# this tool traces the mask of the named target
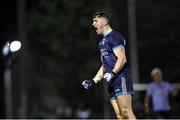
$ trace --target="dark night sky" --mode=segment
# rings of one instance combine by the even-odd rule
[[[16,39],[17,39],[18,35],[17,34],[17,18],[18,20],[17,15],[17,0],[4,0],[6,1],[2,1],[0,5],[1,22],[1,29],[0,33],[2,38],[1,38],[3,41],[10,40],[10,41]],[[31,0],[27,2],[28,6],[29,7],[34,4],[36,4],[36,1],[32,0]]]
[[[17,35],[16,36],[17,25],[16,27],[17,23],[16,13],[17,15],[16,7],[17,5],[16,0],[8,0],[1,2],[1,8],[0,6],[1,10],[1,36],[2,37],[1,40],[3,38],[4,41],[8,39],[16,39]]]

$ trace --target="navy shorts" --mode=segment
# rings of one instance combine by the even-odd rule
[[[108,93],[109,95],[111,100],[113,100],[117,98],[117,96],[128,94],[133,94],[134,92],[133,85],[130,73],[128,69],[124,69],[124,70],[114,77],[115,78],[111,80],[108,84]]]

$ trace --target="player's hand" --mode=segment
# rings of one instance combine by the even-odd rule
[[[104,74],[103,78],[108,82],[109,82],[113,79],[115,74],[113,72],[109,73],[111,72],[108,72]]]
[[[89,89],[96,84],[95,83],[93,80],[84,80],[82,83],[82,84],[85,89]]]

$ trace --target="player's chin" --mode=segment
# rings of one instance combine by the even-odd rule
[[[97,29],[96,28],[95,31],[98,35],[99,33]]]
[[[96,31],[97,35],[101,35],[101,34],[98,30]]]
[[[95,33],[98,35],[100,35],[100,33],[98,32]]]

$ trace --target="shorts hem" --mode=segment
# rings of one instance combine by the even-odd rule
[[[131,94],[131,95],[135,93],[133,92],[129,92],[125,93],[119,93],[115,95],[117,96],[110,97],[110,100],[114,100],[119,96],[128,95],[126,94]]]

